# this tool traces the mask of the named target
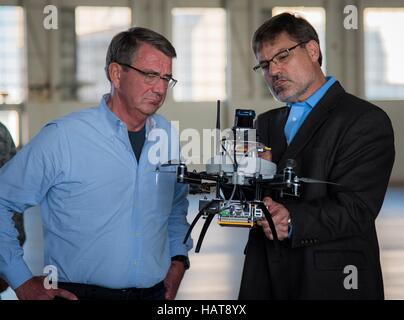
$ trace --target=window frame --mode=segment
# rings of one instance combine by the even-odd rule
[[[117,1],[111,4],[107,2],[98,1],[96,4],[94,1],[87,1],[80,2],[82,1],[77,1],[80,4],[76,5],[73,5],[75,18],[74,32],[75,34],[75,63],[76,67],[75,72],[75,82],[78,83],[80,82],[78,78],[78,42],[76,30],[76,26],[77,20],[76,21],[77,8],[82,7],[93,7],[97,8],[104,7],[115,7],[119,8],[123,7],[130,10],[131,18],[130,16],[131,21],[129,27],[134,25],[134,11],[133,7],[129,6],[127,2],[123,1]],[[85,107],[94,105],[99,103],[100,95],[95,101],[85,101],[80,99],[78,93],[78,89],[76,92],[76,98],[73,99],[74,102],[81,105]],[[104,70],[104,65],[98,67],[102,68],[105,79],[108,83],[107,75],[106,77]],[[72,100],[69,99],[63,99],[64,102],[68,102]],[[104,64],[105,62],[105,56],[107,52],[104,52]],[[76,1],[72,1],[73,2],[69,4],[75,4]],[[111,38],[109,41],[113,39]]]
[[[91,107],[98,104],[101,97],[95,101],[83,101],[78,98],[66,98],[62,97],[59,91],[54,89],[60,86],[61,81],[60,76],[61,72],[62,58],[60,54],[61,40],[61,33],[59,29],[59,32],[50,32],[49,44],[53,49],[49,52],[50,62],[50,78],[51,96],[47,103],[52,104],[57,103],[61,108],[63,110],[71,108],[78,110],[84,108]],[[72,0],[68,1],[60,0],[55,0],[53,4],[58,8],[58,20],[60,25],[61,14],[61,10],[66,9],[73,9],[74,13],[77,7],[87,6],[90,7],[125,7],[131,10],[131,25],[134,25],[135,19],[135,11],[133,2],[125,0],[115,0],[112,2],[108,0]],[[77,65],[77,56],[75,51],[74,62]],[[77,68],[75,71],[75,80],[77,83]],[[76,33],[76,27],[74,23],[73,33]],[[77,40],[75,37],[75,47],[77,51]],[[105,66],[101,66],[102,70]],[[44,7],[47,4],[43,4]]]
[[[22,60],[23,58],[24,69],[25,69],[22,73],[23,80],[22,87],[24,92],[21,103],[17,104],[13,103],[2,103],[0,106],[0,111],[16,111],[18,116],[18,134],[19,140],[14,142],[18,149],[22,147],[24,139],[23,135],[22,124],[23,123],[22,119],[24,115],[25,104],[28,99],[28,85],[27,66],[28,62],[27,49],[28,51],[26,37],[27,39],[27,27],[26,29],[27,21],[27,11],[23,4],[22,6],[20,2],[21,1],[4,0],[0,6],[13,6],[22,8],[23,20],[24,18],[23,24],[24,50]]]
[[[172,43],[173,39],[172,37],[173,33],[172,9],[177,8],[223,8],[226,12],[226,32],[227,42],[229,41],[228,14],[228,9],[224,6],[222,1],[218,0],[199,0],[190,2],[189,0],[167,0],[165,6],[165,18],[166,16],[165,30],[168,30],[165,35]],[[192,105],[200,107],[216,105],[216,101],[175,101],[173,94],[173,90],[169,90],[167,94],[166,101],[167,104],[173,104],[184,107],[187,106]],[[225,84],[226,99],[220,102],[226,103],[230,96],[229,87],[229,76],[228,67],[226,69]],[[227,62],[227,66],[231,64],[228,47],[227,44],[227,57],[226,55]]]
[[[400,6],[399,0],[387,0],[382,3],[378,2],[375,0],[360,0],[358,6],[358,18],[359,22],[358,26],[360,31],[358,37],[359,49],[359,53],[360,57],[358,65],[358,72],[360,76],[359,86],[358,90],[361,97],[374,103],[377,105],[381,105],[390,107],[400,105],[401,108],[404,108],[404,99],[372,99],[367,98],[365,94],[366,90],[365,89],[366,85],[365,78],[365,37],[364,28],[365,30],[364,12],[366,8],[387,8],[385,9],[394,8],[403,8],[402,3]]]

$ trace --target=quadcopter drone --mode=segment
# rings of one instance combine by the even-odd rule
[[[177,166],[176,174],[178,183],[188,183],[191,187],[191,193],[210,193],[211,189],[215,188],[216,194],[212,200],[204,199],[199,200],[199,211],[190,226],[184,240],[186,242],[198,220],[202,217],[206,219],[201,232],[194,252],[199,252],[205,235],[215,215],[218,215],[218,224],[222,226],[241,227],[253,228],[258,221],[265,218],[268,222],[273,236],[275,249],[279,249],[279,242],[275,227],[268,209],[261,200],[265,189],[275,189],[279,191],[281,197],[287,196],[300,197],[301,183],[321,183],[336,184],[334,183],[306,178],[298,177],[295,172],[296,163],[293,159],[289,159],[281,173],[277,173],[277,167],[275,163],[259,157],[260,153],[270,149],[255,140],[255,131],[253,127],[255,116],[255,110],[236,109],[234,126],[227,137],[217,137],[216,145],[222,148],[206,165],[206,171],[199,172],[189,171],[185,163],[174,164],[169,163],[162,166]],[[220,101],[217,101],[217,117],[216,128],[220,133]]]

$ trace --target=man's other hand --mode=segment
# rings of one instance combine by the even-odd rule
[[[185,272],[185,268],[183,262],[179,261],[172,261],[168,272],[164,281],[165,289],[166,289],[165,296],[166,300],[171,300],[175,299],[178,289]]]
[[[56,296],[61,297],[68,300],[78,300],[78,298],[72,293],[66,290],[62,289],[45,289],[44,282],[45,276],[37,276],[28,280],[14,290],[19,300],[53,300]]]
[[[285,240],[288,236],[288,221],[290,217],[289,211],[281,204],[274,201],[269,197],[265,197],[263,200],[264,203],[271,215],[277,234],[279,240]],[[264,219],[257,221],[257,225],[261,226],[264,232],[268,239],[273,240],[273,236],[271,231],[269,225],[268,221],[264,218]]]

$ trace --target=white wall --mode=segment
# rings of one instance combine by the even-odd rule
[[[261,77],[250,71],[255,61],[250,48],[251,36],[259,24],[258,17],[262,7],[269,8],[274,5],[290,5],[295,4],[304,5],[305,1],[234,0],[223,1],[157,0],[133,0],[129,1],[114,1],[113,5],[132,5],[135,24],[153,28],[171,38],[170,9],[178,5],[224,5],[228,11],[229,40],[228,83],[229,100],[224,103],[222,119],[223,126],[231,126],[235,108],[253,108],[259,113],[280,105],[262,91]],[[76,101],[62,101],[56,89],[60,77],[59,66],[60,32],[45,30],[42,25],[43,17],[43,7],[49,1],[21,1],[26,8],[28,26],[27,37],[28,81],[29,85],[50,84],[50,90],[39,92],[30,91],[28,100],[25,106],[24,118],[25,142],[37,132],[45,122],[51,119],[87,106]],[[353,0],[345,1],[326,0],[322,1],[306,1],[310,5],[323,5],[327,11],[327,63],[328,73],[334,75],[343,85],[348,92],[363,97],[363,41],[362,26],[357,30],[344,30],[343,25],[343,9],[346,4],[354,4],[361,10],[364,6],[377,5],[373,0]],[[173,120],[180,120],[180,128],[213,128],[215,124],[215,102],[185,103],[175,103],[169,95],[161,113]],[[392,120],[396,139],[396,159],[391,180],[395,183],[404,183],[404,126],[400,125],[404,118],[404,101],[375,102],[386,111]],[[70,1],[54,0],[53,3],[59,8],[80,4],[111,5],[111,1],[104,0]],[[382,5],[404,6],[400,0],[392,0]],[[47,69],[43,69],[42,59],[47,60]],[[17,4],[15,0],[7,2]]]

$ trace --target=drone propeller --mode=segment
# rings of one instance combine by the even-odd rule
[[[177,171],[165,171],[167,170],[162,171],[158,168],[160,167],[157,167],[154,172],[158,173],[159,174],[163,173],[164,174],[170,173],[171,174],[175,173],[176,175]]]
[[[302,182],[310,184],[329,184],[339,186],[341,186],[342,185],[337,183],[326,181],[308,178],[301,177],[303,178],[298,177],[294,182]],[[273,182],[271,181],[267,181],[268,185],[273,186],[278,186],[276,185],[284,186],[286,182],[282,181]]]
[[[167,170],[161,171],[160,168],[164,168],[172,166],[177,166],[181,164],[178,159],[172,159],[174,160],[169,160],[169,161],[160,165],[156,167],[155,172],[159,173],[168,173],[172,174],[173,173],[177,173],[177,171],[165,171]]]
[[[180,164],[181,162],[177,159],[172,159],[174,160],[169,160],[169,161],[161,165],[161,167],[176,166]]]
[[[301,177],[303,178],[299,178],[299,181],[306,183],[314,183],[325,184],[329,184],[339,186],[341,186],[342,185],[337,183],[326,181],[314,179],[308,178]]]
[[[281,186],[285,186],[285,182],[281,181],[283,182],[270,182],[267,184],[271,186],[271,187],[279,185]]]

